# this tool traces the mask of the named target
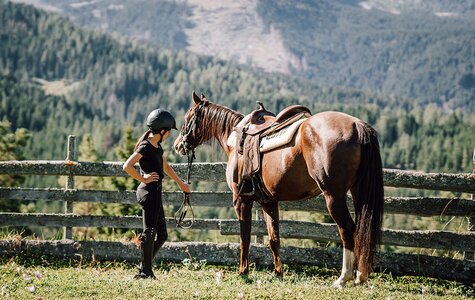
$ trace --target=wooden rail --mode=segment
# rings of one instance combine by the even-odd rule
[[[30,258],[40,257],[44,259],[45,253],[64,259],[103,260],[111,260],[137,262],[140,257],[140,252],[136,249],[136,245],[132,243],[96,241],[83,241],[63,240],[49,241],[27,240],[16,240],[10,241],[0,240],[0,255],[5,256],[26,255]],[[414,275],[432,277],[463,282],[469,285],[473,283],[473,274],[475,274],[475,263],[468,261],[424,255],[380,252],[376,260],[375,271],[380,272],[387,272],[393,275]],[[175,262],[181,262],[185,259],[206,260],[208,264],[231,265],[237,265],[239,257],[239,244],[233,243],[174,242],[165,244],[158,254],[157,260]],[[283,246],[280,251],[283,263],[290,265],[314,265],[337,269],[341,267],[342,255],[341,249],[327,247],[307,248],[288,246]],[[252,244],[250,259],[258,265],[263,266],[271,266],[273,262],[272,254],[265,245]]]
[[[124,177],[128,175],[122,171],[122,162],[80,162],[74,161],[62,160],[60,161],[0,161],[0,174],[36,175],[89,176]],[[446,191],[472,193],[475,194],[475,175],[470,173],[460,174],[436,173],[425,173],[412,171],[389,169],[383,169],[384,186]],[[193,167],[192,180],[199,181],[210,181],[223,182],[225,178],[226,163],[222,162],[216,163],[194,163]],[[172,164],[178,175],[184,178],[186,174],[186,164]]]
[[[53,188],[49,189],[33,188],[4,188],[0,187],[0,199],[35,201],[37,200],[54,201],[89,202],[132,204],[136,203],[134,191],[77,190],[69,190]],[[475,201],[466,199],[454,198],[420,197],[385,197],[385,213],[398,214],[412,214],[422,216],[441,216],[446,215],[450,216],[475,217]],[[232,193],[225,191],[193,191],[192,204],[198,206],[232,208]],[[327,213],[327,208],[322,195],[306,200],[281,202],[279,205],[281,210],[288,211],[297,211],[318,212]],[[171,192],[163,191],[163,200],[165,205],[180,205],[183,196],[181,192]],[[351,198],[349,195],[347,201],[350,212],[354,211]]]
[[[125,176],[120,162],[75,162],[67,161],[0,161],[0,174],[72,175],[77,176]],[[26,214],[0,213],[0,226],[43,226],[141,228],[140,217],[77,216],[70,214]],[[78,190],[74,189],[0,188],[0,199],[33,201],[38,200],[75,202],[94,202],[131,204],[135,203],[135,193],[130,191]],[[475,200],[455,198],[409,197],[386,197],[385,202],[385,212],[395,214],[409,214],[423,216],[452,216],[475,217]],[[391,245],[464,251],[475,251],[475,233],[457,233],[442,231],[417,231],[384,229],[383,234],[383,243]],[[384,170],[385,184],[390,186],[419,187],[434,189],[445,189],[466,192],[475,191],[475,180],[472,174],[427,174],[416,172],[389,170]],[[303,238],[339,242],[339,236],[334,225],[328,225],[283,220],[281,234],[285,238]],[[195,191],[192,196],[193,206],[224,207],[232,207],[232,194],[226,191],[217,192]],[[198,163],[193,166],[193,180],[223,181],[226,163]],[[326,204],[321,195],[310,200],[281,202],[281,209],[290,211],[327,212]],[[209,229],[220,230],[221,234],[234,235],[240,234],[237,220],[214,220],[198,219],[194,229]],[[180,205],[182,193],[164,191],[164,205]],[[253,221],[253,235],[266,235],[266,230],[262,221]],[[185,164],[172,165],[182,177],[185,173]],[[351,197],[348,197],[348,206],[352,211]]]
[[[7,213],[0,213],[0,226],[14,226],[79,227],[102,227],[125,228],[141,228],[142,224],[141,216],[101,216],[57,214]],[[472,251],[475,244],[475,233],[457,233],[445,231],[417,231],[382,229],[382,243],[388,245],[450,250],[463,251]],[[336,225],[331,224],[282,220],[280,234],[282,238],[310,239],[323,241],[340,242],[340,237]],[[204,219],[197,218],[193,225],[193,229],[212,230],[219,230],[222,235],[239,235],[239,224],[238,220]],[[252,235],[267,235],[267,230],[264,221],[253,221]],[[168,218],[168,227],[175,227],[174,219]]]

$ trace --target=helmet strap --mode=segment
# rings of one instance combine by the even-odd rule
[[[166,131],[162,134],[161,131],[156,134],[160,134],[160,139],[159,143],[161,143],[163,140],[163,136],[169,131],[171,130],[164,128],[161,129]]]
[[[163,137],[166,133],[167,132],[171,130],[166,128],[162,128],[159,130],[155,130],[151,128],[150,127],[150,132],[155,135],[160,135],[160,140],[157,142],[161,143],[163,141]],[[165,133],[163,134],[160,132],[163,130],[165,130]]]
[[[159,142],[161,145],[162,140],[163,142],[163,137],[162,133],[157,133],[160,134],[160,138]]]

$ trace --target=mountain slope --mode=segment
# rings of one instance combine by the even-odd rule
[[[475,112],[475,54],[475,2],[471,0],[458,1],[440,0],[368,0],[310,1],[268,0],[178,1],[159,0],[117,1],[110,0],[81,2],[69,0],[20,0],[53,10],[69,17],[79,24],[153,42],[162,46],[183,49],[229,61],[246,64],[266,70],[298,75],[319,82],[335,86],[350,87],[416,98],[423,104],[434,103],[444,108]]]
[[[393,106],[402,102],[408,107],[412,105],[409,99],[399,98],[387,98],[354,90],[346,90],[321,86],[308,81],[276,74],[271,76],[265,73],[234,65],[208,57],[203,57],[184,52],[152,47],[136,42],[115,39],[107,35],[78,28],[68,21],[55,14],[49,14],[29,6],[7,3],[0,0],[0,58],[1,102],[0,119],[14,120],[13,129],[24,127],[35,132],[39,138],[44,134],[66,140],[67,134],[81,135],[87,132],[92,134],[100,150],[112,155],[108,148],[117,143],[124,125],[130,124],[143,130],[143,122],[147,112],[159,106],[172,111],[179,117],[189,108],[191,90],[203,91],[213,100],[246,113],[253,109],[256,100],[263,100],[269,109],[277,111],[290,104],[301,103],[317,111],[324,105],[350,104],[354,106],[375,103]],[[44,154],[43,159],[54,158],[61,148],[51,151],[52,143],[33,144],[38,153]],[[15,94],[4,90],[13,85],[23,92]]]
[[[457,18],[443,18],[417,11],[398,14],[384,12],[380,10],[367,10],[357,6],[326,4],[322,0],[318,5],[309,1],[298,6],[289,6],[287,1],[264,1],[259,2],[261,14],[268,24],[272,25],[282,32],[286,47],[293,53],[298,53],[307,63],[307,70],[301,74],[332,85],[360,88],[379,91],[390,94],[397,94],[420,99],[421,103],[434,103],[447,108],[462,108],[474,112],[475,106],[472,100],[475,96],[475,57],[473,51],[475,47],[475,18],[461,16]]]
[[[138,137],[144,129],[144,119],[149,111],[158,107],[165,108],[175,113],[180,126],[184,112],[189,108],[191,91],[204,92],[210,100],[247,114],[256,107],[256,100],[263,101],[268,109],[277,113],[286,106],[299,103],[307,106],[315,113],[325,110],[338,110],[358,117],[373,125],[379,133],[384,166],[432,171],[465,171],[470,162],[475,140],[475,116],[461,112],[449,113],[431,105],[420,107],[411,99],[327,86],[299,78],[276,73],[271,74],[208,57],[198,56],[187,52],[160,48],[81,29],[57,15],[39,11],[30,6],[8,3],[0,0],[0,119],[13,120],[13,129],[25,127],[33,134],[25,158],[30,159],[61,159],[65,157],[67,135],[74,134],[81,140],[89,134],[102,160],[116,160],[114,150],[121,142],[125,126],[134,128],[134,136]],[[223,161],[222,152],[201,146],[197,159],[201,161]],[[181,161],[171,151],[167,151],[169,162]],[[166,143],[165,147],[171,147],[171,143]]]

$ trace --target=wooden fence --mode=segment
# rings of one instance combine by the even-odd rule
[[[139,254],[132,243],[96,241],[71,241],[71,227],[140,228],[142,223],[140,216],[97,216],[72,214],[73,202],[93,202],[135,204],[135,192],[128,191],[76,190],[74,186],[74,176],[104,176],[119,177],[128,176],[122,170],[122,162],[80,162],[75,160],[74,137],[70,136],[67,159],[59,161],[0,161],[0,174],[41,175],[56,175],[69,176],[64,189],[48,188],[12,188],[0,187],[0,199],[29,201],[40,200],[65,201],[65,214],[13,213],[0,212],[0,226],[33,226],[64,227],[64,241],[0,240],[0,255],[52,255],[71,258],[79,256],[88,259],[138,260]],[[383,252],[378,257],[376,269],[398,275],[421,275],[473,283],[475,271],[473,256],[475,249],[475,232],[468,231],[458,232],[431,230],[402,230],[383,228],[382,244],[388,245],[460,251],[472,255],[463,260],[423,255],[387,253]],[[385,197],[385,213],[424,216],[456,216],[471,219],[475,218],[475,201],[470,199],[422,197]],[[426,173],[384,169],[384,186],[459,192],[475,194],[475,178],[473,174],[454,174]],[[167,243],[157,259],[179,262],[185,258],[205,259],[210,263],[222,264],[237,263],[239,255],[238,244],[231,243],[219,244],[196,242],[183,243]],[[331,248],[314,248],[282,247],[282,261],[288,264],[307,264],[341,268],[341,249]],[[336,242],[341,241],[335,224],[281,220],[281,237]],[[232,197],[230,191],[194,191],[191,199],[193,206],[232,207]],[[191,181],[214,181],[221,182],[225,180],[226,163],[194,163]],[[239,235],[239,222],[234,219],[203,219],[197,218],[191,230],[196,229],[216,230],[225,235]],[[310,200],[280,203],[281,210],[315,212],[327,212],[324,200],[320,196]],[[271,251],[260,243],[254,243],[251,249],[251,260],[260,265],[272,265]],[[164,191],[164,205],[179,205],[182,200],[182,193]],[[253,221],[252,234],[259,237],[267,234],[264,222],[260,219]],[[185,178],[186,165],[175,163],[174,167],[180,177]],[[170,217],[168,226],[174,226]]]

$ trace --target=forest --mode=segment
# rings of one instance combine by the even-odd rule
[[[378,130],[384,167],[432,172],[472,172],[472,155],[475,145],[475,117],[470,102],[455,109],[444,108],[437,100],[430,103],[419,99],[364,91],[353,88],[342,88],[299,77],[261,71],[208,57],[195,55],[185,51],[171,49],[80,28],[58,15],[44,12],[29,6],[0,1],[0,125],[1,135],[0,154],[2,159],[59,160],[66,158],[67,135],[76,135],[80,143],[79,159],[91,161],[124,161],[132,150],[132,145],[145,129],[144,124],[147,113],[158,106],[176,113],[179,127],[190,104],[192,90],[205,93],[209,100],[230,107],[246,115],[256,107],[256,101],[263,101],[268,109],[277,113],[287,105],[300,104],[308,106],[313,113],[326,110],[337,110],[356,116],[374,126]],[[0,186],[51,187],[64,187],[64,182],[55,178],[20,177],[12,178],[1,176]],[[77,188],[134,189],[136,182],[116,179],[107,181],[98,180],[78,181]],[[75,207],[83,213],[106,213],[137,214],[136,208],[125,206],[106,207],[86,205]],[[197,161],[224,161],[224,156],[211,145],[197,152]],[[46,211],[45,203],[24,204],[20,207],[9,207],[7,202],[0,200],[1,210]],[[173,152],[169,141],[167,155],[169,163],[185,161]]]
[[[475,113],[475,56],[473,50],[475,46],[475,20],[472,0],[454,1],[435,0],[429,1],[400,1],[306,0],[297,2],[288,0],[256,0],[247,2],[236,1],[234,6],[241,8],[233,10],[227,1],[213,5],[221,9],[216,12],[218,17],[225,12],[232,13],[231,16],[242,17],[244,26],[246,18],[256,18],[263,23],[258,29],[262,35],[277,31],[285,49],[299,62],[292,65],[290,72],[294,75],[334,86],[399,95],[412,98],[423,106],[433,102],[446,109],[462,109]],[[41,0],[50,8],[54,7],[57,12],[78,25],[174,49],[197,48],[189,34],[189,30],[200,26],[199,21],[206,22],[206,18],[213,15],[202,12],[207,9],[206,4],[168,0],[137,0],[132,2],[120,0],[89,1],[82,5],[70,0]],[[232,35],[237,37],[247,34],[239,25],[228,29]],[[203,42],[208,40],[208,32],[193,31],[193,35]],[[383,8],[364,9],[365,4],[381,2]],[[259,59],[250,54],[245,54],[250,56],[250,60]],[[244,54],[237,51],[234,55],[238,57]],[[197,47],[206,48],[205,44]]]
[[[442,107],[454,109],[459,108],[475,113],[475,63],[473,50],[475,46],[475,24],[471,9],[465,9],[467,15],[456,14],[455,18],[441,18],[420,9],[421,3],[413,3],[419,9],[393,14],[384,11],[364,10],[358,5],[347,4],[349,1],[302,1],[297,5],[292,5],[291,1],[285,0],[271,1],[259,1],[258,10],[268,26],[273,26],[282,32],[286,47],[307,61],[308,66],[302,75],[333,85],[358,88],[419,99],[421,105],[435,103]],[[467,2],[461,1],[453,2],[441,1],[439,11],[457,11],[456,5],[471,7]],[[437,6],[437,1],[431,1],[430,6]]]
[[[469,171],[474,142],[474,117],[469,109],[448,110],[438,105],[421,103],[416,99],[338,88],[299,78],[253,70],[247,67],[234,65],[208,57],[201,57],[186,52],[160,48],[134,41],[129,41],[78,28],[58,15],[45,13],[25,5],[2,3],[1,17],[0,80],[0,118],[11,122],[13,130],[24,127],[32,133],[25,156],[29,159],[58,159],[64,155],[67,134],[81,135],[90,133],[96,146],[106,159],[114,159],[109,149],[121,143],[125,126],[132,126],[138,135],[143,128],[143,122],[147,112],[158,106],[174,111],[180,120],[190,104],[191,91],[204,92],[211,101],[228,106],[245,114],[256,107],[255,100],[263,101],[270,110],[277,112],[288,105],[299,103],[308,106],[314,113],[323,110],[339,110],[356,116],[375,126],[379,133],[385,167],[431,171]],[[61,83],[63,88],[48,90],[54,83]]]

